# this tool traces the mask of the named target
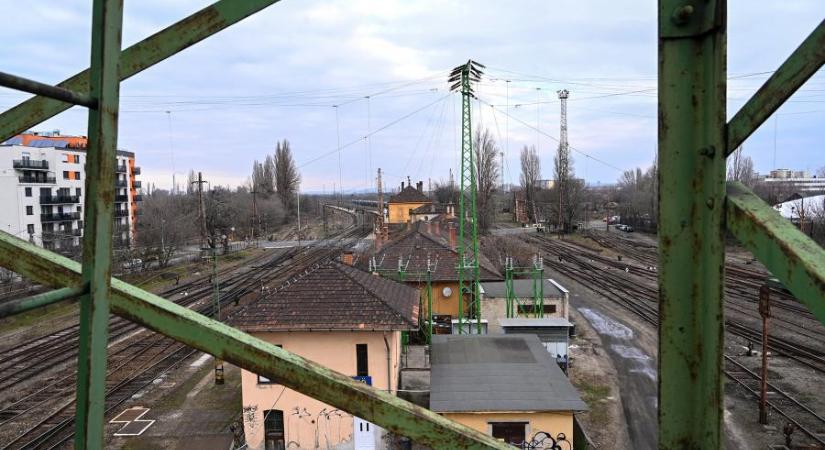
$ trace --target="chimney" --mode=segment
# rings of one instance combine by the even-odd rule
[[[352,251],[344,251],[341,256],[341,262],[349,266],[353,266],[354,262],[354,255]]]
[[[423,192],[423,181],[418,181],[416,185],[417,189],[419,192]]]
[[[405,183],[403,180],[401,183],[401,190],[403,191],[405,187]]]
[[[455,226],[451,224],[449,226],[449,244],[451,248],[451,249],[456,250],[457,246],[457,231]]]

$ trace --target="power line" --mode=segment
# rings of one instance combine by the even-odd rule
[[[582,155],[593,160],[618,171],[622,172],[625,170],[591,155],[576,148],[571,146],[567,147]],[[557,142],[559,142],[559,139],[540,130],[526,122],[506,112],[499,110],[499,111],[529,128],[535,130],[545,136],[548,137]],[[480,99],[481,102],[495,109],[495,105],[490,104],[490,103]]]

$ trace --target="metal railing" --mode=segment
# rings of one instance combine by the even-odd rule
[[[140,175],[141,173],[141,168],[136,166],[136,167],[133,168],[133,174],[136,175]]]
[[[53,184],[57,183],[55,177],[51,176],[24,175],[19,177],[19,183],[32,183]]]
[[[126,173],[128,168],[127,165],[123,164],[121,164],[116,166],[116,173]]]
[[[129,215],[129,210],[127,209],[116,209],[114,212],[114,217],[128,217]]]
[[[40,215],[41,222],[68,221],[77,220],[81,219],[80,218],[80,213],[76,212],[72,212],[70,213],[48,213]]]
[[[44,170],[49,170],[49,164],[47,160],[40,160],[24,159],[19,160],[13,160],[13,168],[18,169]]]
[[[116,204],[117,203],[121,203],[128,202],[129,200],[129,196],[127,195],[116,195],[114,196]]]
[[[76,195],[56,195],[52,196],[40,196],[39,198],[40,204],[72,204],[80,202],[80,197]]]
[[[136,180],[134,181],[133,182],[133,187],[137,189],[141,188],[142,183],[141,182],[141,181]]]
[[[116,180],[115,182],[115,186],[118,187],[124,188],[129,186],[128,181],[126,180]]]

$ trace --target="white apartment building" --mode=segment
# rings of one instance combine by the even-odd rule
[[[25,133],[0,144],[0,230],[31,241],[45,248],[67,254],[77,253],[83,233],[83,207],[86,175],[85,171],[87,138],[83,136],[64,136],[55,131],[44,133]],[[134,152],[118,151],[114,227],[114,247],[128,246],[134,239],[137,216],[137,204],[141,199],[140,191],[141,183],[135,179],[141,169],[135,165]]]
[[[825,193],[825,178],[819,178],[815,176],[811,176],[807,171],[801,170],[781,169],[771,170],[767,176],[761,177],[761,182],[768,186],[773,186],[797,193],[804,196],[820,193]]]

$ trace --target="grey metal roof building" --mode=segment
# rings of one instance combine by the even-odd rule
[[[502,281],[498,282],[481,282],[482,293],[488,298],[506,298],[506,283]],[[551,279],[543,279],[544,289],[544,298],[562,298],[569,292],[563,286]],[[532,279],[514,279],[513,284],[514,292],[516,297],[532,297],[534,283]]]
[[[535,335],[435,335],[433,339],[431,354],[431,386],[430,409],[436,412],[454,412],[583,411],[588,409],[573,386]]]

